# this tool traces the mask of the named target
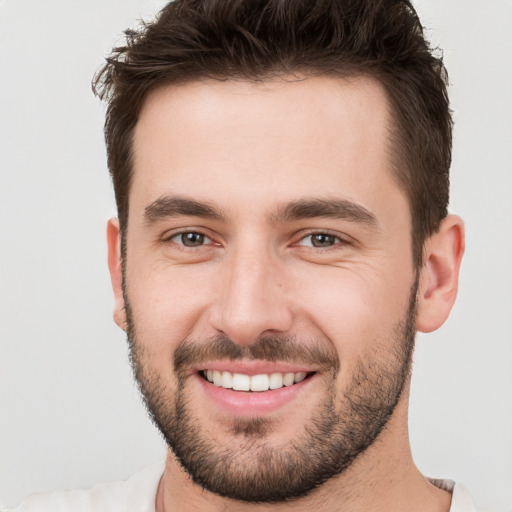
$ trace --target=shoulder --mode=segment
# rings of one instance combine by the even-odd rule
[[[164,470],[164,462],[160,462],[145,468],[127,480],[101,483],[88,490],[69,490],[58,492],[35,494],[28,496],[20,505],[13,509],[8,509],[9,512],[90,512],[96,511],[111,512],[122,510],[128,512],[155,512],[155,500],[159,481]]]
[[[452,496],[451,506],[449,512],[477,512],[469,493],[463,484],[454,482],[453,480],[428,478],[428,481],[432,484],[441,489],[451,492]]]
[[[456,483],[453,488],[452,497],[452,504],[449,512],[477,512],[469,493],[463,484],[459,483]]]

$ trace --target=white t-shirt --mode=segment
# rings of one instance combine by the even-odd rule
[[[102,483],[88,490],[71,490],[59,492],[35,494],[28,496],[17,508],[4,510],[7,512],[155,512],[155,502],[158,485],[165,466],[165,462],[160,462],[147,467],[127,480]],[[443,489],[452,491],[452,502],[449,512],[477,512],[467,491],[462,484],[457,484],[449,480],[439,480],[429,479],[433,484]]]

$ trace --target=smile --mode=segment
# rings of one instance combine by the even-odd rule
[[[237,391],[245,391],[262,392],[270,390],[276,390],[284,387],[288,387],[303,381],[310,375],[306,372],[297,372],[277,373],[250,375],[239,373],[233,373],[229,371],[221,371],[208,369],[201,372],[202,376],[209,382],[216,386]]]
[[[237,417],[259,417],[270,414],[277,414],[280,409],[288,407],[300,397],[304,397],[307,389],[314,389],[315,383],[322,382],[322,373],[319,368],[308,366],[301,363],[263,361],[259,360],[243,360],[237,361],[217,360],[202,363],[195,368],[191,368],[190,375],[195,383],[199,386],[200,392],[214,410],[230,418]]]

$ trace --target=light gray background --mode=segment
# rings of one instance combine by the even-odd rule
[[[102,136],[103,108],[90,92],[91,77],[123,29],[142,16],[148,19],[164,2],[147,0],[0,0],[0,358],[0,503],[11,506],[29,492],[90,486],[101,480],[125,478],[143,466],[164,457],[164,445],[146,416],[130,373],[124,336],[111,319],[113,304],[106,262],[105,222],[115,211],[106,165]],[[464,481],[481,510],[512,510],[512,34],[512,2],[508,0],[424,0],[415,2],[432,41],[443,48],[450,75],[452,104],[456,120],[451,208],[467,222],[467,251],[462,270],[459,299],[448,322],[439,332],[418,338],[411,404],[411,440],[417,464],[428,475]]]

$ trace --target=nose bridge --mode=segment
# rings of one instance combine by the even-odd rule
[[[284,276],[279,271],[279,264],[278,257],[273,254],[270,249],[259,244],[247,243],[236,248],[226,259],[220,278],[218,298],[215,307],[214,321],[216,329],[223,332],[235,342],[241,344],[250,344],[261,335],[266,332],[285,332],[290,328],[292,320],[291,309],[283,286]]]

